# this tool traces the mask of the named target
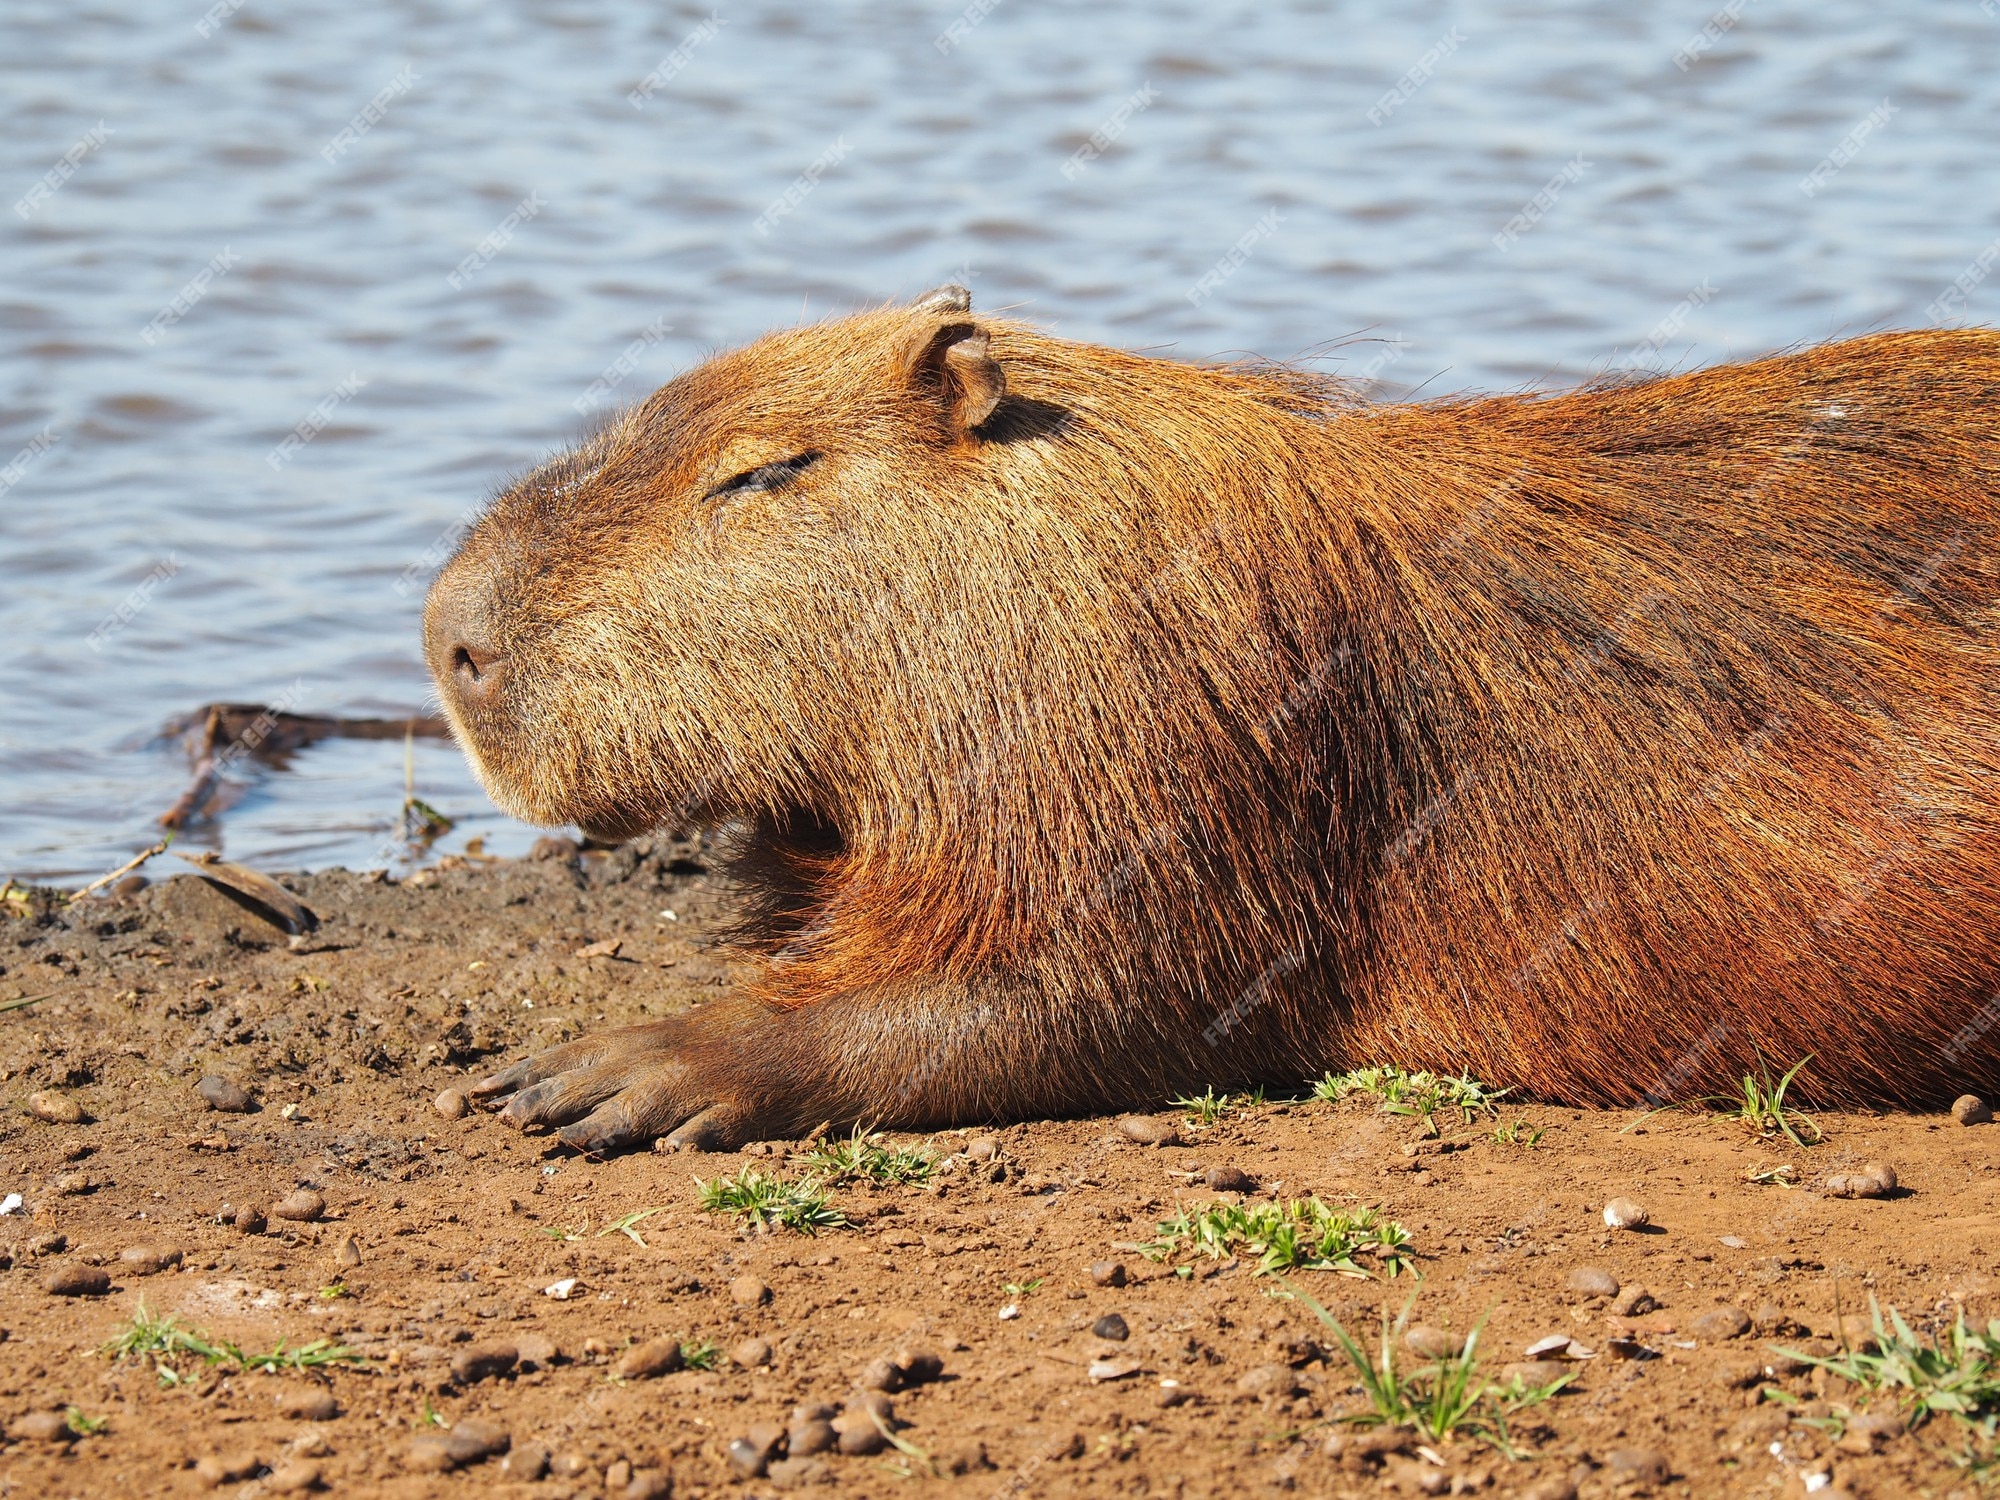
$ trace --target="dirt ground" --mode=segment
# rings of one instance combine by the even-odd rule
[[[2000,1312],[1994,1195],[2000,1128],[1935,1117],[1821,1116],[1826,1142],[1804,1152],[1705,1114],[1588,1113],[1529,1105],[1444,1129],[1449,1151],[1363,1100],[1253,1104],[1201,1125],[1161,1101],[1176,1144],[1138,1144],[1108,1120],[1044,1122],[929,1137],[943,1163],[927,1182],[833,1189],[852,1227],[758,1234],[700,1208],[695,1177],[799,1170],[784,1142],[733,1155],[566,1156],[479,1113],[448,1119],[433,1100],[497,1058],[694,1003],[732,982],[702,938],[728,903],[696,844],[662,844],[512,862],[457,863],[402,881],[332,871],[285,881],[323,923],[292,942],[257,908],[195,874],[77,903],[15,888],[0,903],[0,998],[48,996],[0,1013],[0,1193],[24,1200],[0,1219],[0,1494],[50,1496],[328,1491],[358,1495],[767,1495],[783,1487],[844,1496],[1377,1494],[1975,1496],[1964,1428],[1942,1419],[1903,1435],[1837,1421],[1853,1390],[1772,1351],[1828,1338],[1874,1294],[1925,1332]],[[1486,1441],[1432,1445],[1331,1422],[1364,1406],[1355,1377],[1312,1311],[1248,1262],[1136,1254],[1178,1204],[1304,1196],[1377,1207],[1410,1231],[1418,1276],[1363,1280],[1305,1270],[1291,1277],[1373,1347],[1381,1309],[1460,1334],[1483,1320],[1484,1369],[1555,1333],[1591,1350],[1568,1389],[1510,1419],[1512,1459]],[[143,1310],[251,1355],[333,1341],[356,1359],[276,1374],[194,1356],[116,1358],[104,1350]],[[894,1447],[873,1454],[764,1452],[801,1403],[843,1407],[852,1447],[869,1443],[857,1380],[894,1386]],[[1894,1164],[1902,1187],[1885,1199],[1839,1200],[1818,1185],[1873,1158]],[[1628,1320],[1570,1280],[1589,1267],[1659,1302]],[[663,1337],[702,1365],[648,1377],[627,1349]],[[248,1088],[254,1112],[215,1111],[196,1086],[209,1074]],[[1616,1195],[1648,1208],[1646,1231],[1607,1231],[1601,1210]],[[1802,1185],[1757,1184],[1747,1173],[1788,1161]],[[1247,1195],[1209,1190],[1216,1167],[1254,1179]]]

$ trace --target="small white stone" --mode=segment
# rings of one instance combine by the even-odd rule
[[[1620,1197],[1608,1201],[1603,1210],[1603,1221],[1609,1227],[1616,1229],[1635,1229],[1645,1226],[1649,1221],[1649,1216],[1645,1208],[1632,1199]]]

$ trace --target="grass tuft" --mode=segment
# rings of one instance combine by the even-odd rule
[[[1461,1126],[1469,1126],[1480,1116],[1498,1115],[1498,1101],[1511,1090],[1495,1090],[1465,1074],[1456,1077],[1386,1065],[1359,1069],[1342,1074],[1329,1073],[1312,1087],[1313,1098],[1336,1103],[1356,1095],[1375,1098],[1382,1113],[1418,1118],[1434,1135],[1437,1131],[1436,1115],[1446,1111],[1456,1111]]]
[[[1869,1311],[1877,1349],[1869,1353],[1849,1347],[1825,1358],[1781,1350],[1810,1365],[1820,1367],[1871,1394],[1891,1396],[1907,1409],[1909,1427],[1919,1427],[1936,1415],[1948,1415],[1974,1428],[1983,1437],[1992,1439],[2000,1427],[2000,1320],[1989,1320],[1983,1332],[1967,1323],[1961,1311],[1954,1326],[1941,1339],[1925,1342],[1893,1307],[1886,1316],[1872,1294]]]
[[[733,1177],[726,1176],[710,1181],[696,1179],[701,1209],[706,1212],[728,1212],[762,1229],[773,1224],[812,1236],[823,1229],[849,1227],[847,1216],[830,1206],[830,1196],[821,1180],[811,1176],[790,1180],[767,1175],[750,1167]]]
[[[1406,1369],[1398,1366],[1396,1351],[1409,1322],[1410,1303],[1392,1323],[1384,1310],[1378,1352],[1371,1356],[1322,1305],[1301,1293],[1296,1293],[1329,1330],[1357,1378],[1370,1409],[1336,1419],[1360,1425],[1408,1426],[1432,1443],[1463,1437],[1488,1442],[1512,1459],[1520,1456],[1508,1428],[1508,1417],[1550,1399],[1575,1377],[1566,1375],[1544,1385],[1530,1387],[1517,1377],[1501,1385],[1478,1371],[1478,1344],[1484,1323],[1471,1330],[1459,1354]]]
[[[268,1373],[303,1370],[343,1364],[366,1368],[366,1360],[353,1349],[322,1338],[291,1348],[282,1340],[267,1353],[251,1353],[235,1344],[179,1323],[173,1316],[151,1313],[141,1302],[130,1320],[100,1350],[116,1360],[150,1359],[163,1385],[178,1385],[183,1377],[178,1363],[187,1358],[197,1359],[209,1366]]]
[[[1219,1201],[1194,1210],[1184,1209],[1160,1224],[1156,1239],[1132,1247],[1150,1259],[1161,1262],[1184,1250],[1213,1258],[1255,1257],[1259,1275],[1298,1270],[1328,1270],[1353,1277],[1370,1277],[1376,1269],[1391,1277],[1413,1268],[1407,1247],[1411,1238],[1401,1225],[1381,1218],[1373,1209],[1338,1210],[1314,1196],[1286,1203],[1232,1204]],[[1361,1256],[1374,1263],[1364,1267]]]
[[[1742,1075],[1740,1096],[1716,1095],[1696,1102],[1705,1105],[1723,1105],[1752,1133],[1764,1139],[1782,1138],[1803,1149],[1819,1143],[1824,1138],[1821,1130],[1808,1116],[1786,1105],[1786,1094],[1795,1077],[1813,1058],[1808,1054],[1774,1081],[1760,1057],[1757,1072]]]
[[[821,1179],[830,1182],[864,1180],[885,1186],[927,1181],[935,1172],[938,1160],[930,1150],[920,1147],[897,1149],[885,1145],[882,1135],[867,1135],[857,1128],[847,1139],[820,1143],[801,1158]]]
[[[1199,1096],[1184,1096],[1171,1099],[1171,1105],[1183,1111],[1189,1124],[1204,1127],[1213,1125],[1227,1113],[1260,1107],[1268,1102],[1265,1089],[1261,1086],[1242,1094],[1217,1093],[1212,1084]]]

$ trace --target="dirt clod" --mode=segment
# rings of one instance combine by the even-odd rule
[[[1878,1199],[1890,1196],[1899,1185],[1896,1170],[1886,1162],[1870,1161],[1857,1172],[1833,1174],[1826,1179],[1825,1190],[1828,1196],[1839,1198]]]
[[[276,1493],[306,1493],[321,1487],[322,1478],[320,1466],[304,1460],[295,1460],[280,1464],[265,1480],[266,1487]]]
[[[214,1488],[248,1479],[259,1473],[265,1465],[253,1451],[239,1450],[227,1454],[209,1453],[196,1461],[195,1470],[196,1480],[207,1488]]]
[[[125,1247],[119,1254],[120,1270],[133,1275],[150,1276],[181,1265],[184,1259],[183,1252],[179,1249],[146,1244]]]
[[[1752,1329],[1752,1318],[1740,1309],[1726,1306],[1712,1309],[1696,1317],[1689,1325],[1688,1331],[1699,1340],[1717,1341],[1738,1338]]]
[[[108,1271],[101,1268],[78,1264],[72,1264],[53,1271],[43,1280],[44,1291],[52,1296],[71,1297],[93,1297],[105,1295],[111,1289],[112,1279]]]
[[[55,1091],[37,1091],[29,1094],[25,1101],[26,1113],[40,1119],[55,1124],[79,1124],[88,1122],[89,1117],[81,1105],[69,1095]]]
[[[464,1093],[456,1088],[447,1088],[436,1095],[432,1105],[437,1114],[449,1120],[456,1120],[465,1117],[469,1109],[468,1102]]]
[[[671,1337],[659,1337],[635,1345],[620,1356],[614,1368],[618,1376],[627,1379],[644,1379],[653,1378],[679,1370],[684,1366],[684,1357],[679,1340]]]
[[[740,1341],[731,1348],[730,1355],[732,1362],[741,1368],[754,1369],[770,1365],[774,1358],[774,1349],[769,1341],[759,1336]]]
[[[538,1481],[549,1472],[551,1454],[548,1448],[541,1443],[530,1441],[513,1445],[498,1466],[501,1474],[510,1479],[526,1483]]]
[[[1597,1297],[1617,1298],[1620,1288],[1619,1278],[1601,1267],[1587,1266],[1577,1268],[1570,1273],[1566,1284],[1569,1291],[1577,1296],[1587,1298]]]
[[[268,1227],[266,1215],[260,1207],[247,1205],[234,1211],[231,1222],[238,1231],[246,1235],[262,1235]]]
[[[1116,1132],[1125,1139],[1138,1144],[1152,1146],[1166,1146],[1178,1144],[1179,1136],[1173,1123],[1153,1116],[1127,1115],[1118,1119],[1113,1126]]]
[[[1250,1175],[1236,1166],[1220,1165],[1209,1169],[1205,1175],[1205,1184],[1211,1191],[1245,1193],[1254,1192],[1257,1183]]]
[[[251,1093],[239,1083],[217,1074],[208,1074],[201,1078],[196,1090],[211,1110],[224,1113],[243,1114],[251,1112],[256,1106]]]
[[[317,1222],[324,1217],[327,1205],[323,1194],[311,1189],[301,1188],[291,1193],[274,1205],[271,1211],[272,1216],[287,1221],[306,1223]]]
[[[512,1344],[471,1345],[453,1355],[451,1366],[454,1379],[464,1386],[510,1374],[515,1368],[519,1359],[518,1349]]]
[[[729,1294],[733,1302],[746,1307],[760,1306],[771,1299],[771,1289],[765,1282],[754,1276],[744,1275],[733,1279],[729,1286]]]
[[[9,1439],[21,1442],[69,1442],[77,1435],[71,1428],[66,1415],[60,1411],[31,1411],[16,1418],[8,1424],[6,1431]]]
[[[1099,1338],[1114,1341],[1123,1342],[1130,1337],[1130,1329],[1124,1317],[1118,1313],[1112,1312],[1099,1317],[1092,1325],[1092,1333]]]
[[[1127,1284],[1128,1276],[1126,1268],[1122,1263],[1113,1261],[1100,1261],[1092,1264],[1089,1268],[1089,1274],[1094,1284],[1101,1287],[1121,1288]]]
[[[1979,1095],[1965,1094],[1956,1099],[1951,1107],[1951,1115],[1961,1126],[1971,1126],[1989,1123],[1994,1119],[1992,1108]]]

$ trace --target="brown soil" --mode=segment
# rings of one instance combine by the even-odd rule
[[[1949,1421],[1867,1444],[1809,1423],[1852,1395],[1822,1373],[1777,1374],[1770,1346],[1829,1335],[1873,1293],[1925,1332],[2000,1311],[1995,1285],[1994,1127],[1931,1117],[1822,1116],[1827,1142],[1804,1153],[1709,1116],[1507,1109],[1547,1129],[1535,1147],[1490,1140],[1493,1119],[1458,1132],[1465,1149],[1406,1154],[1418,1127],[1357,1102],[1264,1104],[1195,1127],[1162,1106],[1183,1144],[1143,1147],[1096,1119],[939,1134],[930,1144],[956,1158],[926,1185],[836,1190],[853,1228],[756,1236],[698,1208],[694,1176],[785,1168],[785,1142],[734,1156],[565,1157],[480,1115],[447,1120],[432,1099],[486,1061],[693,1003],[731,982],[702,941],[728,903],[689,844],[455,867],[396,882],[335,871],[286,881],[324,923],[296,942],[219,885],[187,874],[71,908],[46,891],[0,900],[0,996],[50,995],[0,1015],[0,1196],[19,1191],[26,1208],[0,1221],[0,1424],[71,1407],[100,1428],[73,1440],[21,1437],[0,1446],[0,1494],[186,1494],[205,1488],[198,1462],[242,1456],[224,1493],[265,1494],[313,1467],[336,1494],[602,1495],[632,1469],[670,1472],[676,1496],[769,1494],[773,1480],[736,1478],[726,1446],[802,1402],[847,1403],[870,1362],[925,1346],[943,1357],[943,1375],[892,1397],[903,1452],[824,1458],[811,1489],[837,1495],[1330,1495],[1477,1489],[1496,1495],[1620,1494],[1617,1450],[1656,1449],[1673,1475],[1654,1491],[1701,1496],[1826,1493],[1883,1497],[1977,1492],[1944,1451],[1966,1441]],[[1552,1332],[1596,1348],[1570,1391],[1513,1419],[1518,1462],[1476,1441],[1377,1457],[1327,1422],[1362,1405],[1353,1378],[1312,1313],[1246,1264],[1197,1260],[1186,1277],[1131,1251],[1177,1203],[1213,1200],[1198,1175],[1236,1166],[1271,1193],[1377,1205],[1413,1233],[1422,1278],[1371,1282],[1306,1271],[1294,1279],[1373,1342],[1379,1308],[1461,1331],[1488,1317],[1482,1343],[1496,1366]],[[178,1385],[100,1350],[142,1305],[254,1351],[333,1338],[368,1361],[306,1376],[214,1371],[184,1357]],[[503,1428],[520,1459],[537,1443],[584,1472],[528,1484],[490,1458],[441,1475],[411,1469],[412,1446],[434,1416]],[[1611,1311],[1567,1289],[1585,1265],[1649,1288],[1662,1305],[1633,1331],[1656,1358],[1613,1359]],[[722,1351],[716,1368],[623,1379],[615,1368],[627,1344],[665,1336]],[[245,1234],[229,1220],[244,1205],[270,1209],[304,1184],[324,1195],[327,1217]],[[1894,1164],[1904,1187],[1892,1199],[1839,1200],[1814,1185],[1876,1157]],[[535,1368],[468,1382],[453,1376],[455,1355],[502,1342],[541,1356]],[[206,1073],[248,1084],[259,1110],[216,1114],[195,1090]],[[54,1296],[50,1276],[97,1265],[111,1273],[107,1295]],[[1599,1215],[1617,1194],[1648,1206],[1652,1231],[1609,1233]],[[1737,1338],[1702,1337],[1695,1319],[1724,1303],[1758,1321]],[[331,1420],[286,1416],[281,1402],[317,1384],[338,1400]],[[53,1090],[93,1119],[56,1124],[27,1112],[28,1096]],[[1803,1188],[1752,1185],[1745,1169],[1787,1160],[1802,1168]],[[149,1275],[120,1256],[136,1246],[182,1252],[181,1264]],[[769,1365],[744,1369],[730,1353],[755,1336],[770,1341]],[[745,1305],[731,1286],[746,1275],[768,1284],[769,1300]],[[1130,1284],[1096,1285],[1090,1266],[1120,1260]],[[1093,1383],[1098,1358],[1137,1364],[1134,1372]],[[1114,1311],[1130,1326],[1122,1343],[1091,1331]],[[606,1226],[652,1208],[631,1237]],[[963,1154],[990,1133],[997,1159]]]

